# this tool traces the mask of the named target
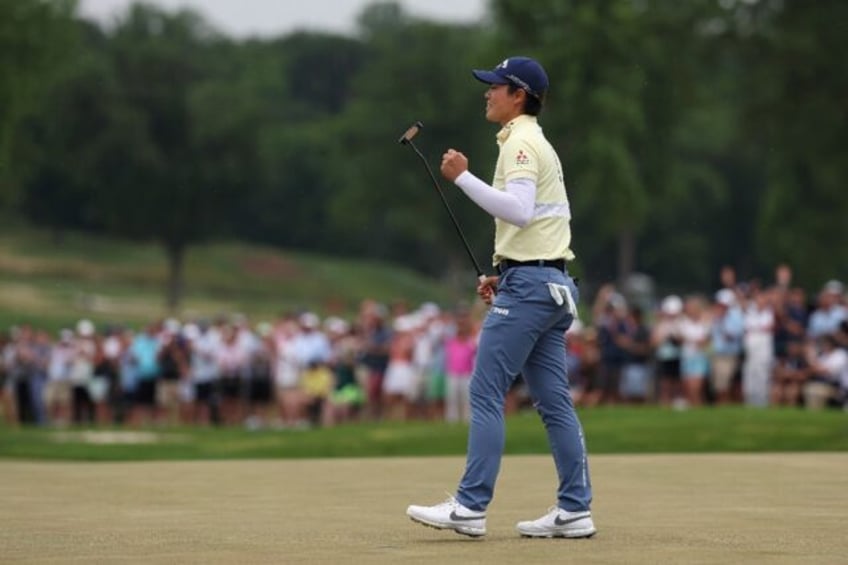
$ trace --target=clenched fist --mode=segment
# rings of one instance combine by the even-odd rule
[[[462,153],[453,149],[449,149],[443,156],[440,170],[443,176],[450,182],[454,182],[457,177],[468,169],[468,160]]]
[[[486,305],[491,305],[492,302],[497,289],[498,280],[499,280],[497,276],[489,276],[481,279],[479,282],[477,289],[477,293]]]

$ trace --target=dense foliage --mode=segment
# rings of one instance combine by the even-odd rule
[[[848,69],[839,58],[848,51],[848,4],[835,0],[600,0],[539,0],[530,11],[520,0],[491,0],[489,25],[454,25],[414,19],[394,3],[374,3],[362,13],[356,37],[301,32],[274,39],[233,40],[215,31],[199,14],[136,4],[114,25],[104,28],[76,17],[70,2],[54,0],[0,3],[0,198],[7,211],[58,231],[70,228],[160,242],[170,260],[169,302],[178,304],[185,250],[194,242],[233,237],[299,249],[401,262],[431,275],[465,275],[470,266],[429,180],[415,156],[395,143],[400,133],[415,119],[426,124],[418,143],[435,168],[443,150],[452,146],[468,154],[473,171],[485,178],[491,175],[496,127],[483,120],[483,89],[468,69],[492,66],[509,54],[536,55],[547,67],[553,84],[541,122],[562,153],[574,214],[576,269],[590,283],[646,271],[668,289],[711,287],[720,264],[735,265],[743,277],[768,277],[779,260],[795,266],[799,282],[814,287],[831,277],[848,277],[848,247],[839,242],[848,219],[848,162],[842,154],[848,146]],[[481,262],[489,262],[492,221],[444,182],[443,186]]]

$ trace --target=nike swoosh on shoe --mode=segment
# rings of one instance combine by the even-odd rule
[[[584,519],[588,517],[588,515],[583,515],[578,517],[574,517],[563,520],[557,515],[554,521],[554,525],[561,526],[576,522],[580,520]]]
[[[459,516],[454,509],[448,517],[453,521],[471,521],[485,519],[485,515],[472,517],[466,516]]]

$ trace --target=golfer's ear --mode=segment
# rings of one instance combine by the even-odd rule
[[[516,88],[515,91],[516,99],[520,104],[523,107],[526,101],[526,97],[528,96],[527,92],[522,88]]]

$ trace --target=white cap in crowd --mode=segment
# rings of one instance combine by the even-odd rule
[[[844,285],[839,281],[834,279],[829,281],[824,285],[823,290],[824,292],[838,295],[842,295],[844,292]]]
[[[336,316],[332,316],[325,319],[324,326],[325,331],[329,333],[339,335],[347,333],[350,328],[350,324],[343,319]]]
[[[608,302],[609,306],[610,306],[616,310],[624,310],[627,306],[627,302],[625,298],[621,293],[614,292],[609,295]]]
[[[181,329],[181,323],[177,319],[173,318],[167,318],[163,323],[163,329],[166,333],[171,335],[175,335],[179,333]]]
[[[403,315],[396,318],[393,323],[393,329],[398,332],[407,332],[412,331],[419,327],[419,323],[417,319],[412,315]]]
[[[661,312],[666,315],[673,316],[680,314],[683,309],[683,303],[681,298],[676,295],[669,295],[662,300],[661,307]]]
[[[193,323],[189,323],[182,327],[182,334],[185,339],[192,342],[197,340],[201,336],[201,332],[200,328],[197,324]]]
[[[418,312],[423,318],[427,319],[432,318],[437,316],[442,312],[439,306],[433,302],[425,302],[419,307]]]
[[[82,319],[78,321],[76,328],[78,334],[83,337],[89,337],[93,336],[95,329],[93,322],[87,319]]]
[[[735,293],[731,290],[726,288],[718,291],[716,295],[715,299],[717,303],[728,307],[733,306],[736,302],[736,298]]]
[[[311,329],[317,329],[320,325],[320,319],[316,313],[310,312],[306,312],[301,314],[299,318],[299,322],[303,327]]]
[[[259,322],[256,326],[256,332],[259,336],[263,337],[267,337],[271,334],[273,330],[273,326],[268,322],[262,321],[264,322]]]

